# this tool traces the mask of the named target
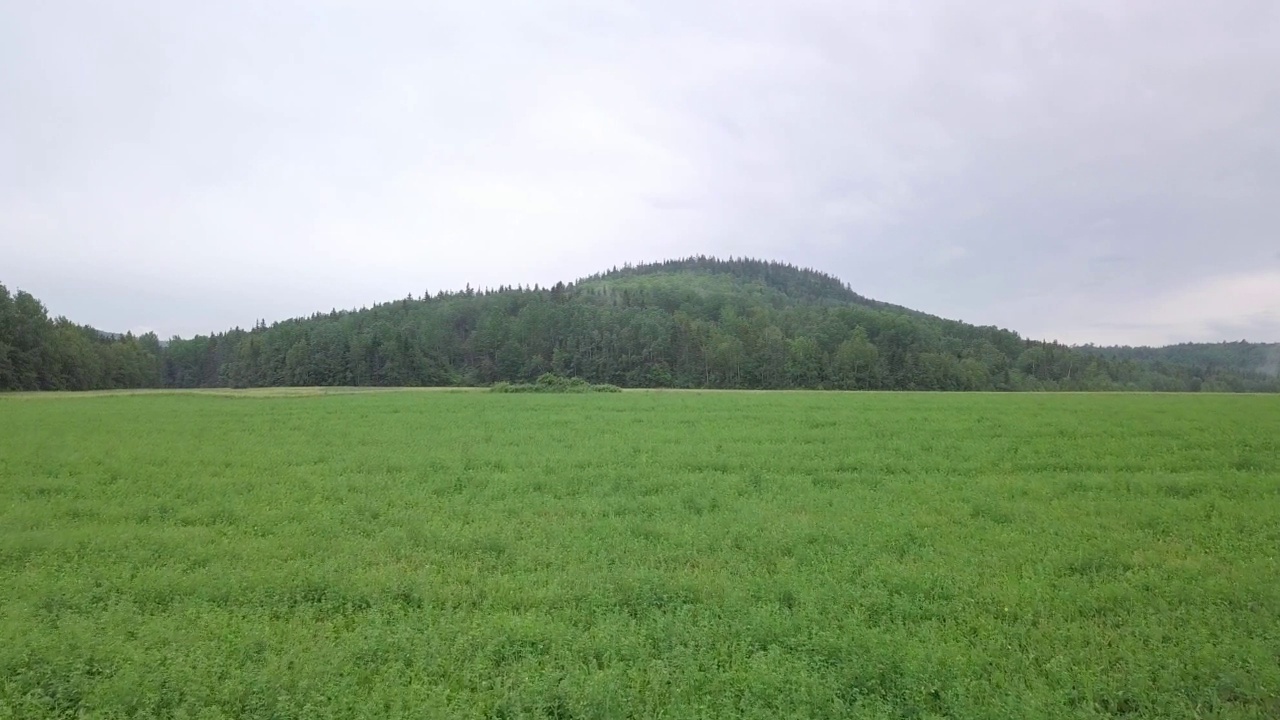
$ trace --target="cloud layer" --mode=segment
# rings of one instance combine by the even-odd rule
[[[14,3],[0,10],[0,282],[34,291],[58,313],[108,329],[149,329],[186,335],[460,286],[555,282],[623,263],[699,253],[780,259],[832,272],[866,295],[939,314],[1067,342],[1138,343],[1233,339],[1280,340],[1280,73],[1280,11],[1273,2],[912,2],[551,2],[537,3]]]

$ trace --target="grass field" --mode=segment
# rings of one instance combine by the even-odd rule
[[[1280,718],[1280,398],[1255,396],[859,394],[634,392],[583,396],[396,392],[265,396],[198,394],[0,397],[0,718],[521,718],[928,718]]]

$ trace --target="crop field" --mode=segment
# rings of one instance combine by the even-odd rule
[[[562,395],[406,391],[346,393],[164,393],[0,396],[0,718],[1280,718],[1280,397],[1202,395],[1063,395],[668,392]]]

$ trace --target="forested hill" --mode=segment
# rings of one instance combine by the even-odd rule
[[[899,306],[873,300],[857,294],[845,283],[830,275],[807,268],[799,268],[775,262],[766,262],[750,259],[731,259],[726,261],[707,257],[694,257],[612,269],[580,280],[578,285],[601,281],[613,281],[664,274],[726,274],[738,280],[759,283],[782,293],[789,302],[811,303],[829,305],[853,304],[918,316],[927,316],[923,313]]]
[[[1280,391],[1280,380],[1247,370],[1178,364],[1156,358],[1116,357],[1022,338],[1010,331],[948,320],[865,298],[830,275],[777,263],[700,257],[617,269],[551,288],[505,287],[410,297],[359,310],[333,312],[161,344],[152,336],[111,338],[63,320],[49,320],[33,297],[3,295],[0,305],[0,382],[7,388],[42,389],[141,386],[185,387],[303,385],[484,385],[500,381],[530,381],[548,372],[627,387],[786,388],[960,390],[1059,390]],[[8,330],[11,317],[21,317],[17,336]]]
[[[1134,360],[1144,362],[1160,362],[1195,368],[1218,369],[1236,373],[1257,374],[1273,377],[1280,375],[1280,343],[1252,343],[1244,341],[1215,343],[1186,343],[1160,347],[1140,347],[1118,346],[1107,347],[1085,346],[1080,349],[1097,356],[1114,360]]]

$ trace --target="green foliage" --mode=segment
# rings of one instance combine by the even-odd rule
[[[404,299],[354,311],[338,311],[187,339],[173,338],[163,349],[155,338],[107,340],[101,333],[74,326],[33,336],[11,321],[13,303],[0,294],[0,389],[74,389],[104,387],[452,386],[531,385],[545,372],[619,387],[906,390],[1232,391],[1280,392],[1280,377],[1264,372],[1280,359],[1280,352],[1245,362],[1221,363],[1206,354],[1201,364],[1027,340],[1011,331],[947,320],[864,298],[830,275],[777,263],[699,257],[619,269],[548,289],[502,287]],[[17,317],[37,315],[40,328],[50,323],[38,312],[29,309]]]
[[[975,390],[1201,390],[1280,391],[1280,379],[1223,368],[1207,369],[1109,359],[1057,344],[1028,341],[1010,331],[950,321],[862,297],[831,276],[782,264],[745,259],[720,260],[701,257],[619,269],[548,289],[504,287],[396,301],[357,311],[336,312],[212,336],[171,342],[166,354],[165,385],[177,387],[313,385],[529,385],[545,372],[624,387]]]
[[[12,295],[0,284],[0,390],[75,390],[155,387],[161,384],[160,360],[161,348],[155,334],[111,336],[89,327],[76,325],[63,318],[51,319],[44,305],[30,294],[22,291]]]
[[[568,378],[551,373],[545,373],[538,377],[536,383],[518,383],[514,384],[505,382],[496,383],[489,389],[493,392],[506,393],[574,393],[605,392],[621,392],[621,388],[615,385],[607,384],[591,384],[579,378]]]
[[[583,398],[460,392],[305,391],[277,399],[252,392],[146,393],[100,397],[20,396],[0,398],[0,578],[0,717],[383,718],[865,717],[870,718],[1272,718],[1278,715],[1280,616],[1280,411],[1273,398],[1244,396],[867,394],[646,392]]]
[[[1147,363],[1161,363],[1211,371],[1218,370],[1245,376],[1256,375],[1275,377],[1280,374],[1280,343],[1254,343],[1239,341],[1216,343],[1186,343],[1157,348],[1147,347],[1108,347],[1086,346],[1080,349],[1092,354],[1114,360],[1131,360]]]

